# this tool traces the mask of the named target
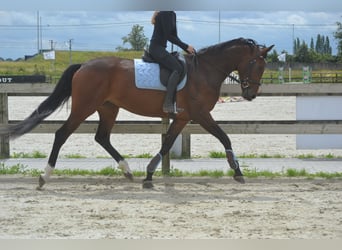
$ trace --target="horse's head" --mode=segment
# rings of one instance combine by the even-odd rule
[[[265,59],[268,52],[275,46],[273,45],[269,47],[265,47],[255,46],[252,52],[249,56],[245,56],[241,62],[238,67],[238,71],[241,85],[242,93],[242,97],[250,101],[254,99],[257,95],[261,84],[260,81],[262,77],[266,64]]]

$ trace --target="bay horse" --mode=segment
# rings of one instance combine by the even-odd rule
[[[132,180],[133,175],[126,160],[112,145],[110,141],[110,134],[120,108],[139,115],[164,118],[170,115],[163,112],[162,108],[165,92],[157,90],[138,89],[135,84],[134,62],[130,59],[124,59],[116,57],[106,57],[91,60],[82,64],[72,64],[64,72],[50,96],[45,99],[31,115],[21,122],[1,130],[0,134],[15,138],[29,132],[71,97],[72,101],[70,115],[61,128],[56,131],[53,145],[44,174],[40,175],[38,188],[42,188],[49,179],[55,167],[60,149],[69,137],[87,117],[98,111],[99,123],[95,139],[114,159],[125,176]],[[250,101],[256,98],[266,63],[265,58],[274,45],[268,47],[259,45],[252,39],[239,38],[201,49],[195,55],[184,55],[188,70],[187,81],[185,87],[176,93],[177,104],[184,111],[174,115],[160,150],[151,160],[146,169],[146,177],[143,181],[143,188],[153,188],[152,177],[163,156],[168,153],[176,138],[189,121],[193,121],[197,123],[221,142],[225,150],[228,164],[234,171],[234,179],[241,184],[245,182],[237,160],[233,152],[230,139],[218,125],[210,114],[220,96],[220,87],[226,77],[233,71],[238,71],[241,87],[242,97]]]

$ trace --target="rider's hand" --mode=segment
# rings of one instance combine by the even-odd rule
[[[188,45],[187,52],[191,54],[195,54],[196,51],[192,45]]]

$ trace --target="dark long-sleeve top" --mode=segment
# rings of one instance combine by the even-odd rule
[[[157,44],[166,48],[167,44],[167,40],[174,44],[186,51],[189,45],[181,41],[177,34],[176,17],[176,13],[173,11],[160,11],[156,17],[154,26],[154,30],[151,39],[151,43]]]

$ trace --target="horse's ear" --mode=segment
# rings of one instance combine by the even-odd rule
[[[271,46],[263,48],[261,52],[261,56],[265,58],[267,57],[267,53],[271,50],[273,50],[271,49],[275,46],[273,45],[271,45]]]

